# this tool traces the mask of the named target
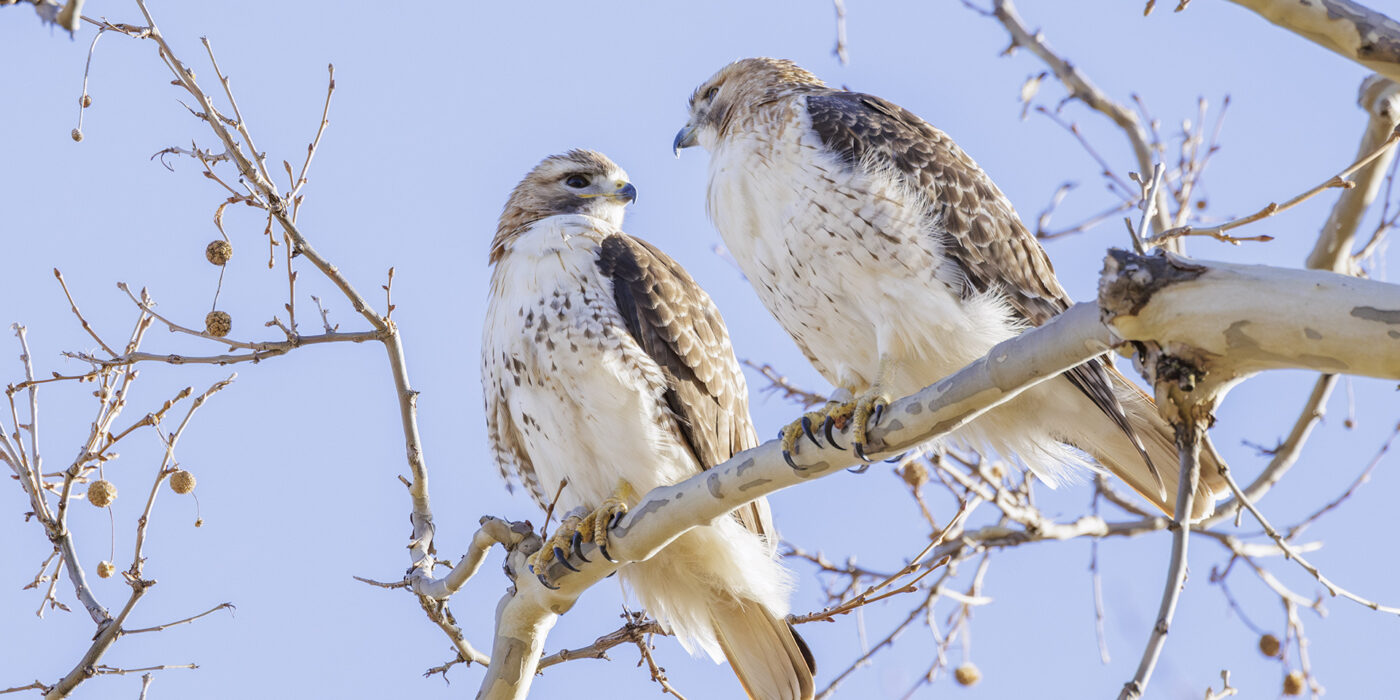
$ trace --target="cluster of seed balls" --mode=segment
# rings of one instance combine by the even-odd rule
[[[117,496],[117,489],[111,481],[104,479],[91,483],[87,491],[86,497],[89,503],[96,507],[104,508],[112,504]],[[189,494],[195,489],[196,480],[193,474],[186,470],[181,469],[173,472],[169,480],[170,488],[177,494]],[[110,561],[103,561],[98,564],[97,569],[98,576],[102,578],[110,578],[115,572],[115,565]]]
[[[231,315],[224,311],[215,310],[207,314],[205,321],[207,334],[217,337],[226,337],[231,330],[232,324]],[[206,248],[205,254],[208,261],[217,266],[223,266],[230,260],[234,249],[229,241],[222,239],[217,239],[210,243]]]

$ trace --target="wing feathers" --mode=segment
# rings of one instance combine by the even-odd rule
[[[629,333],[660,368],[667,379],[666,402],[676,419],[681,436],[703,468],[709,468],[758,443],[748,410],[747,392],[722,319],[710,298],[676,262],[647,242],[620,233],[602,240],[597,264],[602,274],[612,280],[614,298]],[[756,533],[773,533],[765,511],[757,503],[740,511],[741,520]]]
[[[1016,214],[1011,204],[979,166],[943,133],[904,108],[872,95],[830,90],[805,97],[813,128],[826,146],[853,168],[891,169],[924,198],[936,235],[946,236],[944,251],[964,280],[963,298],[991,291],[1001,295],[1020,318],[1037,327],[1068,308],[1071,301],[1058,282],[1047,254]],[[1104,360],[1097,358],[1066,373],[1069,380],[1127,435],[1161,488],[1163,480],[1111,386]]]

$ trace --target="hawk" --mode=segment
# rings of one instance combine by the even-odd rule
[[[787,59],[751,58],[729,64],[696,89],[690,99],[688,124],[676,135],[674,150],[701,144],[709,153],[708,211],[729,249],[765,304],[820,373],[838,389],[832,403],[784,430],[784,448],[791,453],[803,435],[819,446],[813,425],[822,425],[832,445],[832,426],[851,421],[854,452],[863,458],[868,422],[877,422],[890,399],[912,394],[984,355],[995,344],[1051,319],[1072,303],[1055,276],[1048,256],[986,173],[945,134],[907,110],[876,96],[831,88]],[[1179,472],[1172,430],[1147,396],[1116,371],[1106,358],[1097,358],[1033,388],[958,431],[956,437],[1020,459],[1053,487],[1083,461],[1067,444],[1086,452],[1163,511],[1173,512]],[[1192,517],[1208,515],[1225,485],[1211,462],[1204,465]]]
[[[553,557],[567,564],[569,551],[582,558],[579,542],[596,541],[605,557],[608,528],[647,491],[684,480],[758,444],[748,411],[747,388],[720,315],[709,297],[676,262],[656,248],[621,231],[625,205],[637,196],[624,171],[599,152],[577,150],[543,159],[509,196],[489,251],[493,270],[483,338],[483,385],[490,447],[508,484],[514,474],[542,507],[557,492],[557,508],[570,513],[531,565],[539,573]],[[793,576],[776,560],[776,536],[766,499],[760,499],[728,515],[685,533],[653,558],[621,568],[621,576],[651,614],[690,651],[703,650],[716,660],[726,657],[751,698],[811,699],[814,664],[806,645],[785,620]]]

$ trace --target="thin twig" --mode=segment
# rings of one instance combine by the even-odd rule
[[[145,628],[124,630],[124,634],[136,634],[150,632],[158,632],[176,626],[189,623],[216,612],[226,609],[231,611],[235,609],[234,603],[226,602],[218,605],[204,612],[189,617],[155,626]]]
[[[1377,149],[1361,157],[1341,172],[1325,181],[1280,204],[1272,202],[1252,214],[1208,228],[1179,227],[1167,230],[1148,240],[1153,244],[1183,236],[1209,236],[1223,241],[1237,244],[1241,241],[1264,241],[1273,239],[1265,236],[1243,237],[1225,236],[1225,232],[1286,211],[1328,189],[1335,188],[1349,189],[1355,185],[1347,178],[1382,155],[1400,139],[1400,128],[1397,128]]]

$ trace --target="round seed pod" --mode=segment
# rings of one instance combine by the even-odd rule
[[[205,321],[206,325],[206,333],[216,337],[226,337],[231,330],[232,322],[231,317],[227,312],[221,311],[211,311],[206,317]]]
[[[95,482],[90,485],[87,491],[87,499],[93,505],[99,507],[105,507],[111,504],[117,496],[117,490],[113,483],[104,479]]]
[[[233,248],[229,241],[221,239],[216,239],[208,244],[205,251],[207,260],[214,265],[221,266],[225,265],[229,260],[233,253]]]
[[[74,128],[71,132],[71,138],[76,142],[80,142],[83,140],[84,136],[80,129]]]
[[[170,478],[170,486],[173,491],[178,494],[187,494],[193,491],[196,485],[196,480],[193,474],[186,470],[177,470]]]
[[[954,678],[958,684],[964,686],[970,686],[974,685],[980,681],[982,677],[978,668],[973,664],[969,662],[960,666],[954,671]]]
[[[113,563],[109,561],[101,561],[97,566],[97,573],[100,578],[110,578],[115,572],[115,567]]]
[[[1004,463],[1000,461],[992,463],[988,468],[988,472],[992,479],[996,481],[1000,481],[1006,477],[1006,467]]]
[[[913,459],[906,462],[900,470],[900,474],[903,480],[911,487],[916,489],[921,487],[929,481],[929,473],[927,469],[920,460]]]
[[[90,107],[92,103],[92,99],[90,95],[84,94],[81,99],[81,105],[84,109]]]
[[[1293,670],[1285,677],[1283,685],[1283,694],[1289,696],[1296,696],[1302,694],[1306,686],[1304,674],[1299,670]]]
[[[1265,634],[1260,637],[1258,644],[1258,648],[1263,655],[1271,658],[1278,657],[1281,649],[1281,644],[1279,639],[1273,634]]]

